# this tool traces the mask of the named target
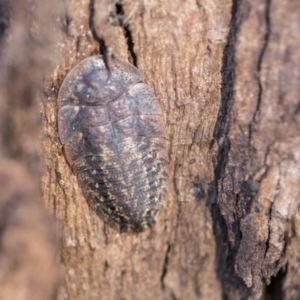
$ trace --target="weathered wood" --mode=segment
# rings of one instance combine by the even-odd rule
[[[98,53],[99,47],[89,29],[90,9],[88,1],[66,1],[65,30],[62,41],[57,47],[63,59],[52,74],[49,84],[47,98],[43,102],[44,125],[43,152],[45,166],[42,181],[45,201],[49,210],[54,212],[60,221],[62,230],[62,257],[66,272],[66,288],[60,296],[72,299],[103,299],[221,299],[220,283],[215,272],[215,245],[211,215],[205,201],[208,191],[208,184],[213,180],[213,161],[217,149],[210,150],[220,99],[222,55],[227,36],[231,5],[230,1],[179,1],[119,1],[116,11],[112,12],[115,7],[114,2],[95,1],[95,16],[100,15],[94,24],[96,34],[105,41],[106,46],[113,49],[113,54],[136,65],[145,78],[145,82],[153,88],[163,110],[164,119],[167,125],[168,146],[171,162],[167,204],[160,219],[153,229],[136,235],[120,234],[104,224],[94,212],[90,210],[66,161],[57,134],[56,120],[57,110],[56,97],[61,82],[71,68],[79,61],[88,56]]]
[[[0,295],[18,284],[23,289],[31,279],[30,274],[38,264],[51,269],[49,276],[33,277],[32,293],[38,299],[47,299],[55,294],[59,276],[53,260],[55,245],[50,221],[37,206],[37,179],[39,164],[36,151],[39,146],[38,130],[42,127],[41,153],[42,157],[42,195],[48,211],[57,217],[61,238],[61,260],[64,267],[65,285],[60,289],[57,299],[290,299],[300,299],[299,264],[300,260],[299,231],[300,168],[299,99],[300,56],[299,41],[300,5],[296,1],[284,2],[277,0],[252,1],[240,0],[163,1],[65,0],[62,7],[56,6],[56,1],[38,1],[31,7],[26,0],[11,18],[6,18],[8,11],[2,8],[7,1],[0,0],[0,53],[1,57],[0,92],[0,154],[1,158],[0,183],[9,181],[12,193],[0,195],[0,224],[4,231],[0,233],[0,262],[17,260],[22,253],[12,251],[18,233],[25,242],[35,239],[28,246],[28,257],[33,258],[34,248],[41,242],[43,250],[34,263],[29,258],[24,273],[15,272],[0,283]],[[57,96],[60,85],[68,72],[82,59],[100,53],[105,55],[107,68],[112,68],[113,55],[131,63],[138,68],[154,91],[162,107],[164,120],[167,127],[167,147],[170,158],[170,176],[166,205],[159,220],[153,229],[137,234],[119,233],[107,225],[90,209],[64,156],[57,130]],[[36,97],[37,86],[49,64],[49,56],[60,56],[60,61],[52,61],[52,67],[45,77],[43,95]],[[37,99],[41,99],[42,125],[39,125]],[[2,213],[13,203],[18,204],[11,214]],[[60,12],[55,22],[51,21],[53,8]],[[19,190],[21,195],[15,203],[11,199]],[[28,16],[39,9],[40,13],[28,20]],[[37,217],[27,220],[28,210]],[[25,273],[24,280],[12,280]],[[17,219],[21,225],[11,227]],[[15,162],[9,163],[7,157],[13,158]],[[10,35],[6,38],[7,27]]]
[[[299,280],[297,292],[294,279],[297,271],[293,268],[284,276],[285,265],[290,259],[295,260],[295,252],[299,261],[299,253],[294,240],[299,240],[299,231],[296,226],[300,194],[299,179],[300,175],[299,158],[300,160],[299,78],[300,74],[299,67],[300,52],[299,48],[300,4],[295,2],[267,1],[236,1],[233,10],[233,20],[227,48],[224,55],[222,104],[215,135],[220,147],[216,175],[216,184],[212,189],[217,188],[215,211],[215,220],[218,224],[217,228],[219,245],[223,244],[222,277],[223,286],[229,299],[248,299],[252,293],[254,299],[258,299],[272,279],[283,268],[277,281],[267,289],[264,297],[279,297],[278,290],[282,293],[280,299],[299,299]],[[235,274],[242,278],[246,286],[242,284]],[[283,289],[274,285],[284,284]],[[232,266],[225,270],[223,265]]]

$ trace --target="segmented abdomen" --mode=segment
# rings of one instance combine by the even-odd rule
[[[67,159],[77,177],[84,195],[92,207],[104,221],[120,231],[129,231],[138,232],[153,225],[163,205],[166,192],[168,169],[168,159],[165,147],[165,128],[162,121],[161,110],[158,102],[149,86],[142,82],[142,77],[135,67],[121,60],[115,60],[114,69],[109,72],[105,67],[102,56],[93,56],[84,60],[72,69],[65,79],[60,89],[58,99],[59,108],[58,119],[59,135],[64,148]]]

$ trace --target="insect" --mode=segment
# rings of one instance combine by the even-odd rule
[[[69,72],[61,85],[58,96],[58,130],[67,160],[76,176],[83,193],[89,204],[103,220],[120,232],[138,232],[153,226],[164,204],[164,200],[167,189],[168,167],[168,157],[165,146],[165,128],[162,118],[161,108],[151,88],[143,82],[143,78],[136,67],[115,57],[113,70],[107,70],[100,54],[84,59]]]

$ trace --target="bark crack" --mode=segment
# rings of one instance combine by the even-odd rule
[[[271,4],[271,0],[266,0],[265,17],[266,30],[264,38],[264,42],[260,53],[258,58],[257,71],[258,93],[257,104],[255,112],[254,112],[252,120],[250,124],[249,133],[249,143],[251,141],[254,129],[254,125],[258,119],[259,118],[259,114],[262,101],[263,89],[263,87],[261,79],[261,73],[263,60],[267,49],[271,33],[270,11]]]
[[[124,5],[120,2],[117,2],[115,5],[116,9],[116,13],[118,17],[120,27],[122,27],[127,43],[128,50],[132,58],[132,62],[135,67],[137,67],[137,56],[134,50],[134,41],[132,35],[132,33],[129,22],[130,16],[125,17],[125,12],[123,6]]]
[[[108,70],[111,70],[110,57],[111,52],[109,48],[106,44],[105,40],[101,37],[97,31],[95,24],[95,0],[90,0],[89,7],[89,27],[96,42],[98,42],[99,46],[99,52],[103,54],[103,58],[105,65]]]
[[[171,249],[171,245],[169,242],[168,244],[165,256],[162,272],[160,279],[162,291],[163,290],[165,289],[165,285],[164,280],[168,271],[169,256],[170,254]]]
[[[234,266],[239,246],[240,240],[236,239],[232,242],[232,236],[242,234],[241,230],[235,220],[234,224],[230,224],[223,215],[230,209],[229,206],[225,200],[228,188],[224,181],[230,174],[231,167],[228,168],[229,156],[231,148],[231,141],[228,134],[229,130],[232,108],[234,104],[235,66],[235,48],[237,35],[246,11],[240,9],[241,1],[233,0],[232,5],[230,28],[223,54],[223,63],[221,73],[222,77],[221,98],[221,103],[214,131],[214,139],[218,145],[218,152],[214,172],[214,178],[209,187],[208,201],[207,206],[211,208],[212,217],[214,221],[214,230],[217,246],[217,253],[216,253],[218,277],[222,284],[223,295],[229,296],[234,289],[241,299],[246,299],[251,295],[251,290],[237,274]],[[233,182],[233,179],[227,179],[227,181]]]
[[[268,236],[266,242],[266,247],[264,255],[263,263],[265,263],[266,257],[267,259],[267,254],[270,247],[271,229],[271,225],[270,225],[272,217],[272,209],[277,197],[277,195],[273,201],[274,202],[271,202],[268,213]],[[271,151],[271,147],[273,146],[273,142],[268,148],[267,146],[267,152],[265,156],[264,166],[266,166],[267,168],[260,181],[260,182],[267,177],[268,173],[268,167],[267,162],[268,156],[269,156]],[[280,179],[279,177],[276,188],[278,191],[280,184]]]

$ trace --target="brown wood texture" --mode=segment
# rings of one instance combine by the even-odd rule
[[[215,272],[215,244],[211,215],[205,200],[208,193],[208,184],[213,178],[213,159],[216,155],[216,149],[209,148],[213,138],[213,132],[220,103],[220,92],[222,57],[230,22],[231,1],[177,1],[122,1],[116,11],[125,15],[113,16],[114,2],[94,1],[94,31],[119,58],[136,64],[148,84],[152,87],[162,107],[167,128],[168,150],[171,159],[168,197],[166,206],[159,220],[153,229],[136,235],[119,233],[105,224],[89,207],[64,157],[57,133],[56,121],[57,111],[56,97],[61,82],[71,68],[85,57],[98,53],[99,45],[95,41],[89,27],[90,12],[89,1],[65,1],[65,25],[58,51],[62,54],[61,61],[52,73],[43,110],[44,117],[43,136],[44,174],[42,179],[44,196],[48,209],[54,212],[61,224],[62,236],[62,256],[66,277],[66,287],[62,290],[60,298],[79,299],[221,299],[220,283]],[[111,25],[121,23],[124,27]],[[108,15],[112,15],[113,20],[108,20]]]
[[[300,299],[300,225],[299,210],[300,188],[300,144],[299,93],[300,65],[300,3],[296,1],[264,0],[183,0],[116,1],[112,0],[16,1],[11,9],[7,9],[8,0],[0,0],[0,162],[0,189],[10,191],[0,194],[0,299],[69,299],[76,300],[179,299],[288,300]],[[66,160],[57,132],[58,90],[67,73],[82,59],[100,53],[105,55],[107,67],[111,68],[114,56],[134,64],[143,75],[147,84],[152,87],[162,108],[167,130],[167,147],[170,158],[169,188],[165,208],[154,228],[138,234],[119,233],[104,223],[88,205]],[[54,260],[56,248],[54,226],[38,205],[37,177],[41,172],[42,199],[49,213],[55,216],[58,224],[64,281],[56,295],[60,271]],[[26,245],[27,253],[16,246],[19,238]],[[38,84],[43,79],[43,93],[37,97]],[[42,162],[40,172],[37,151],[38,147]],[[12,267],[16,261],[20,262],[17,269]],[[14,296],[14,288],[20,292]]]
[[[217,204],[215,208],[216,232],[226,240],[225,246],[219,249],[227,257],[221,263],[235,268],[229,274],[237,274],[247,286],[247,289],[234,276],[226,277],[224,272],[222,278],[223,286],[229,298],[247,299],[252,294],[253,299],[272,297],[269,299],[299,299],[299,280],[295,279],[297,271],[294,264],[299,264],[299,253],[296,245],[299,238],[299,204],[300,194],[299,177],[300,173],[299,156],[300,137],[299,100],[299,53],[300,4],[295,2],[283,3],[279,1],[238,1],[233,8],[232,26],[227,49],[224,54],[222,103],[215,136],[220,146],[218,164],[216,171]],[[280,269],[278,276],[272,280],[272,276],[276,276]]]

